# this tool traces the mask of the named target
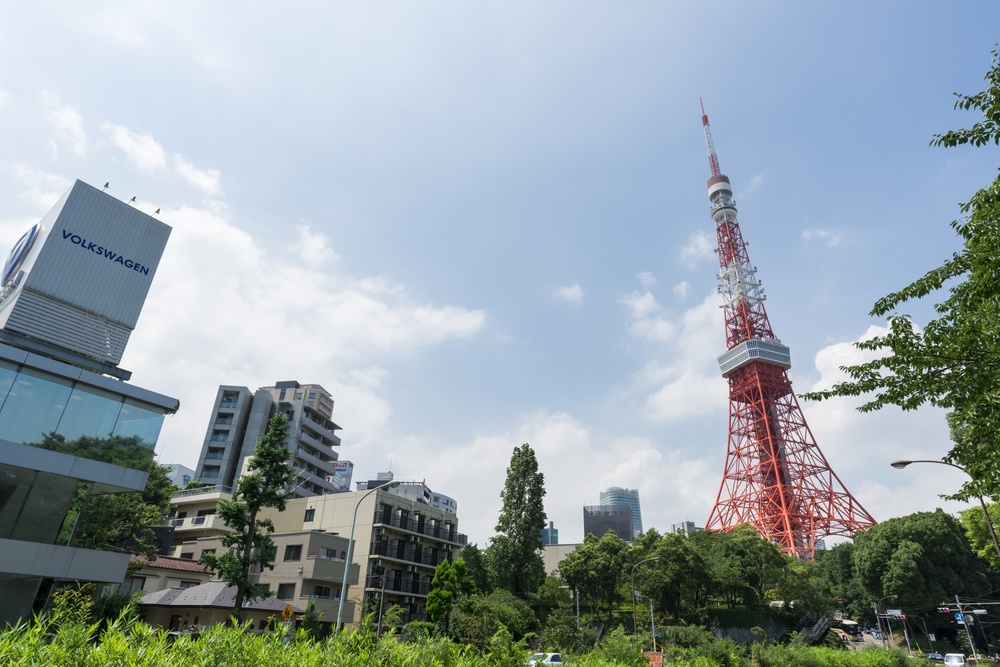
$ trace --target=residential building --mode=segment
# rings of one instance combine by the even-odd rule
[[[295,498],[287,502],[283,513],[265,507],[260,518],[271,518],[276,532],[271,536],[278,548],[275,569],[261,572],[259,582],[268,584],[275,593],[303,607],[313,597],[326,622],[336,623],[344,574],[344,561],[352,533],[354,538],[344,609],[344,625],[352,625],[360,620],[363,608],[387,608],[394,603],[404,608],[403,622],[426,619],[426,599],[436,566],[446,560],[455,560],[467,542],[466,536],[458,533],[458,516],[427,503],[422,492],[410,498],[397,492],[398,488],[414,492],[424,487],[423,482],[401,482],[397,488],[381,489],[390,480],[371,480],[371,488],[352,492]],[[231,498],[231,490],[219,487],[180,491],[173,496],[175,538],[171,556],[197,561],[205,550],[221,548],[221,537],[229,529],[214,516],[218,501]]]
[[[271,536],[276,548],[276,557],[273,569],[267,569],[254,573],[254,582],[268,586],[276,599],[289,603],[296,609],[304,609],[310,600],[315,602],[317,610],[322,616],[325,631],[329,631],[335,622],[339,606],[349,539],[345,536],[318,529],[300,529],[303,525],[312,523],[315,510],[311,508],[289,507],[285,512],[277,515],[289,520],[288,524],[300,526],[299,530],[280,530]],[[204,553],[223,550],[221,535],[195,538],[176,546],[174,552],[184,561],[195,564]],[[349,572],[349,581],[358,581],[358,566],[353,566]]]
[[[558,545],[558,529],[554,528],[554,521],[549,521],[548,526],[540,530],[540,538],[543,546],[554,545]]]
[[[46,602],[53,585],[66,580],[121,584],[129,561],[129,554],[89,550],[76,546],[74,529],[79,489],[90,495],[143,490],[164,416],[177,410],[178,400],[129,384],[131,373],[118,365],[136,324],[170,232],[168,225],[78,180],[53,208],[18,241],[6,262],[0,284],[0,574],[0,626],[21,621]]]
[[[631,542],[633,538],[633,524],[630,506],[624,504],[612,505],[584,506],[584,535],[592,534],[599,538],[603,537],[608,531],[614,532],[618,537],[627,542]]]
[[[233,610],[237,588],[220,581],[213,581],[186,588],[170,588],[145,594],[140,600],[139,610],[147,624],[170,630],[196,630],[214,625],[230,622]],[[263,599],[245,600],[241,610],[241,621],[246,623],[250,631],[258,633],[280,627],[283,612],[287,606],[291,616],[302,614],[305,609],[273,597]]]
[[[220,386],[214,403],[195,475],[197,481],[214,486],[233,487],[266,430],[270,419],[280,411],[288,417],[289,422],[285,446],[292,454],[291,462],[297,474],[290,489],[296,496],[301,497],[348,491],[350,487],[350,468],[339,464],[336,449],[342,443],[336,432],[341,428],[331,420],[334,403],[330,394],[319,385],[311,384],[302,385],[295,381],[281,381],[270,387],[263,387],[252,393],[248,388],[228,385]]]
[[[213,572],[194,560],[162,556],[158,556],[151,560],[141,556],[132,556],[131,561],[140,568],[124,579],[118,590],[119,594],[130,595],[140,591],[146,593],[173,588],[186,588],[196,586],[212,580]]]
[[[639,494],[638,489],[627,489],[619,487],[612,487],[604,491],[600,491],[599,504],[603,506],[610,505],[619,505],[624,504],[629,506],[631,510],[632,522],[632,533],[634,537],[640,535],[643,531]]]
[[[286,512],[267,510],[263,513],[274,522],[276,534],[312,529],[342,536],[354,536],[349,584],[344,606],[344,625],[352,625],[361,620],[363,608],[374,609],[398,605],[404,609],[402,621],[427,620],[426,601],[435,569],[443,561],[456,559],[467,542],[466,536],[458,533],[458,520],[455,515],[420,501],[397,494],[395,489],[372,488],[368,490],[294,499],[288,502]]]

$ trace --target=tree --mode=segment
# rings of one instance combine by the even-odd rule
[[[897,595],[899,606],[932,608],[956,595],[977,596],[991,590],[991,583],[987,577],[985,563],[974,554],[958,521],[938,508],[935,512],[922,512],[887,520],[857,535],[853,546],[853,565],[855,574],[868,598],[867,605],[887,595]]]
[[[301,627],[307,636],[313,639],[319,639],[322,633],[322,612],[319,612],[316,606],[315,600],[310,599],[306,607],[305,612],[301,620]]]
[[[537,621],[528,603],[505,590],[498,590],[488,595],[474,595],[462,598],[454,607],[450,624],[452,636],[462,644],[471,644],[481,651],[489,646],[490,639],[503,627],[508,631],[515,641],[519,641],[529,633],[537,631],[538,627]]]
[[[471,544],[463,548],[461,557],[466,565],[466,578],[474,588],[474,592],[485,594],[492,592],[492,588],[489,582],[489,576],[488,565],[486,561],[486,553],[475,544]]]
[[[541,531],[545,526],[546,518],[543,503],[545,493],[543,473],[539,472],[535,454],[529,444],[525,443],[520,447],[514,449],[507,471],[505,486],[501,494],[502,506],[496,527],[497,534],[487,547],[489,568],[495,587],[509,591],[522,600],[527,600],[544,580],[545,576],[544,564],[541,555],[542,544]]]
[[[858,349],[885,355],[865,363],[841,368],[851,379],[835,385],[832,389],[803,395],[809,399],[824,399],[836,396],[868,396],[859,409],[866,413],[892,404],[908,411],[928,403],[948,410],[953,444],[943,460],[961,465],[972,478],[955,497],[962,499],[981,495],[1000,496],[1000,394],[995,378],[1000,372],[1000,311],[997,307],[996,287],[1000,280],[1000,178],[995,179],[959,208],[963,218],[950,223],[962,241],[962,250],[909,285],[876,301],[871,316],[888,318],[889,332],[855,344]],[[955,109],[980,111],[983,118],[969,129],[954,130],[934,137],[931,145],[947,147],[1000,144],[1000,50],[994,50],[991,69],[986,73],[987,90],[974,95],[956,94]],[[908,315],[897,312],[901,305],[931,295],[947,285],[949,296],[934,307],[938,316],[920,330]]]
[[[691,541],[683,535],[672,533],[660,536],[655,530],[650,530],[641,540],[637,540],[631,555],[633,562],[631,567],[645,559],[655,557],[659,559],[635,568],[635,587],[656,600],[658,608],[668,614],[676,621],[679,617],[682,605],[695,606],[700,584],[708,575],[708,567],[704,558],[694,547]]]
[[[74,440],[67,440],[61,434],[49,433],[36,445],[42,448],[147,471],[147,479],[143,491],[116,493],[89,494],[93,485],[83,482],[79,483],[57,539],[58,544],[70,543],[81,548],[124,552],[154,558],[158,551],[153,527],[162,524],[170,511],[170,497],[177,487],[168,479],[169,468],[155,463],[152,450],[137,436],[110,436],[106,438],[83,436]],[[130,568],[139,568],[141,564],[130,564]]]
[[[201,562],[217,572],[220,579],[237,588],[233,611],[234,617],[239,618],[244,600],[264,599],[271,594],[267,586],[250,583],[250,570],[252,566],[272,569],[277,550],[270,536],[274,529],[272,520],[259,518],[260,509],[267,507],[283,511],[290,495],[285,486],[293,479],[294,471],[288,460],[290,453],[283,447],[288,422],[286,416],[280,413],[272,417],[265,433],[260,439],[248,465],[248,473],[240,477],[231,500],[219,501],[217,515],[233,531],[222,537],[222,545],[229,550],[222,553],[203,553]]]
[[[440,624],[445,635],[447,635],[449,619],[453,606],[460,595],[468,595],[475,591],[475,585],[466,576],[466,563],[460,558],[453,562],[444,561],[437,566],[426,601],[426,608],[430,620]]]
[[[997,553],[981,507],[972,507],[959,512],[960,520],[965,530],[967,537],[974,552],[992,565],[993,569],[1000,571],[1000,557]],[[988,510],[992,524],[996,526],[1000,525],[1000,503],[988,504]]]

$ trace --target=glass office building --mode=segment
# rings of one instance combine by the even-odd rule
[[[93,221],[129,237],[131,251],[155,269],[166,239],[162,223],[79,181],[33,231],[40,230],[34,248],[19,243],[5,267],[0,304],[0,412],[0,600],[0,626],[25,619],[44,602],[51,583],[65,581],[122,582],[129,559],[128,554],[79,548],[73,544],[76,521],[88,498],[107,493],[142,491],[164,417],[177,410],[178,400],[126,383],[130,373],[117,367],[109,356],[91,354],[105,335],[100,305],[95,302],[114,292],[117,282],[134,280],[135,269],[95,280],[85,261],[108,261],[98,253],[80,254],[82,263],[70,272],[65,262],[46,259],[45,244],[72,241],[71,235],[54,233],[65,227],[95,239],[103,238]],[[61,317],[97,322],[92,327],[66,325],[59,341],[45,335],[44,326],[32,334],[30,324],[37,302],[59,299]],[[81,292],[71,305],[60,292],[64,287],[79,291],[81,281],[93,292],[93,300]],[[142,302],[138,300],[115,326],[129,330],[128,315],[135,319]],[[144,297],[142,285],[132,288]],[[11,311],[20,319],[12,325]]]

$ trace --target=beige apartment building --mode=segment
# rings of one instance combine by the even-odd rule
[[[268,585],[278,598],[303,608],[313,598],[325,624],[335,624],[340,607],[346,557],[353,523],[354,542],[343,609],[344,626],[357,624],[365,610],[375,611],[399,604],[404,610],[402,621],[427,620],[426,600],[437,564],[457,558],[468,539],[458,532],[458,517],[417,497],[408,497],[387,489],[376,489],[291,499],[282,513],[266,508],[261,514],[274,522],[275,532],[272,537],[278,549],[274,569],[261,571],[259,581]],[[222,534],[228,530],[214,515],[217,501],[231,497],[226,489],[208,488],[178,492],[171,501],[176,511],[171,556],[197,561],[206,550],[220,550]],[[403,482],[404,487],[421,486],[423,482]]]

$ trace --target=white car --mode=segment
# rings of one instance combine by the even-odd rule
[[[964,667],[967,663],[964,655],[957,653],[949,653],[944,656],[944,665],[947,667]]]
[[[548,665],[562,665],[566,663],[563,657],[560,653],[536,653],[529,657],[525,663],[526,667],[536,667]]]

